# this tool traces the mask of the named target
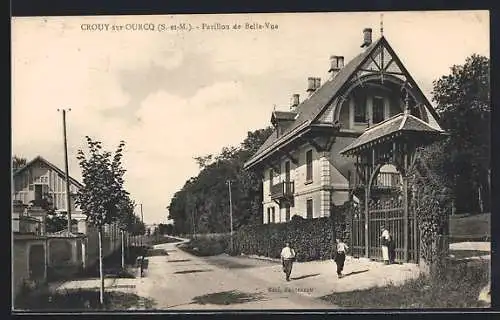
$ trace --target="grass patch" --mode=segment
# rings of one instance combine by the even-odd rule
[[[259,293],[251,294],[235,291],[237,290],[231,290],[233,291],[228,291],[208,294],[199,296],[193,298],[193,303],[201,304],[203,305],[207,304],[226,305],[244,303],[255,301],[263,300],[263,295]]]
[[[449,250],[450,258],[452,254],[454,259],[461,259],[473,257],[479,257],[487,255],[491,255],[489,251],[469,250]]]
[[[488,306],[477,300],[480,291],[490,280],[489,262],[481,261],[466,262],[450,262],[443,279],[439,282],[433,281],[428,277],[423,275],[416,279],[410,280],[400,286],[391,285],[384,287],[379,287],[358,291],[335,293],[321,297],[321,299],[344,308],[405,309],[440,308],[483,308]]]
[[[490,241],[484,239],[489,239],[491,235],[491,214],[487,213],[488,214],[479,214],[464,216],[457,216],[459,217],[451,216],[449,219],[449,230],[451,238],[454,239],[464,241],[471,241],[471,239],[482,239],[478,241]]]
[[[100,296],[98,290],[84,289],[69,289],[64,291],[52,293],[46,291],[33,294],[17,299],[15,308],[18,310],[41,311],[60,311],[64,310],[81,311],[106,310],[126,310],[130,308],[153,309],[155,304],[153,300],[141,297],[132,293],[126,293],[114,291],[105,292],[105,301],[104,306],[100,306]]]

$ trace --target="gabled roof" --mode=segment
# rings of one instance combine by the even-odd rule
[[[270,151],[277,145],[282,142],[291,137],[290,133],[305,125],[305,123],[310,124],[312,120],[318,116],[326,105],[328,105],[335,97],[342,87],[365,61],[373,51],[384,38],[383,37],[375,41],[366,49],[344,66],[334,78],[328,80],[309,97],[298,105],[296,109],[298,115],[295,120],[279,137],[275,134],[271,134],[269,137],[252,157],[245,163],[245,167],[251,166],[256,160]]]
[[[272,134],[269,137],[252,157],[245,163],[244,167],[249,168],[271,153],[283,144],[294,138],[303,131],[308,129],[336,97],[340,94],[342,89],[347,85],[349,81],[365,63],[369,58],[378,48],[383,46],[396,61],[409,82],[419,94],[424,101],[427,109],[436,120],[440,118],[409,73],[399,59],[385,38],[382,36],[344,66],[334,78],[327,81],[309,97],[297,106],[296,110],[297,115],[294,121],[282,129],[283,131],[280,135]]]
[[[37,156],[29,162],[24,166],[13,172],[14,177],[18,175],[37,162],[41,162],[48,166],[50,168],[55,171],[61,176],[66,179],[66,175],[65,172],[60,169],[56,166],[40,156]],[[83,187],[83,184],[71,177],[70,178],[70,182],[79,188]]]
[[[351,154],[357,150],[361,149],[371,143],[375,143],[380,140],[402,132],[418,132],[436,134],[444,134],[444,131],[435,128],[418,118],[406,112],[396,115],[369,128],[351,144],[339,152],[340,154],[347,155]]]

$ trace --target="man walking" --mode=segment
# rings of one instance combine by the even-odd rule
[[[286,276],[286,281],[290,281],[290,275],[292,270],[293,262],[295,258],[295,250],[290,247],[290,243],[288,242],[287,242],[281,252],[281,258],[282,262],[283,270]]]
[[[346,255],[346,253],[348,249],[348,247],[341,239],[337,238],[336,240],[336,244],[334,250],[334,261],[336,262],[337,266],[337,273],[339,279],[343,276],[342,273],[344,266]]]

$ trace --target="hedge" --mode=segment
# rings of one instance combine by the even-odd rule
[[[286,242],[290,242],[291,246],[295,249],[297,257],[297,261],[307,261],[328,259],[331,257],[332,249],[336,235],[340,236],[349,244],[349,219],[352,206],[351,203],[347,203],[342,206],[332,208],[332,213],[330,217],[326,217],[311,219],[305,219],[297,215],[293,216],[290,222],[274,224],[249,225],[241,227],[234,235],[234,253],[240,254],[265,256],[273,258],[279,258],[281,250]]]

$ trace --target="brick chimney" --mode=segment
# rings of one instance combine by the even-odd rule
[[[364,48],[370,46],[372,43],[372,29],[370,28],[365,28],[363,31],[363,43],[361,46],[361,48]]]
[[[310,94],[315,91],[315,78],[313,77],[308,77],[308,86],[306,91]]]
[[[331,78],[333,79],[339,72],[344,66],[344,57],[342,56],[335,56],[335,55],[330,57],[331,62],[330,69],[327,71],[331,73]]]
[[[309,93],[309,96],[321,86],[321,78],[315,77],[309,77],[308,80],[308,87],[306,91]]]
[[[292,103],[290,107],[291,112],[292,111],[295,111],[297,106],[299,105],[300,101],[300,95],[298,94],[293,94],[292,99]]]
[[[319,78],[315,78],[315,89],[319,89],[321,86],[321,78],[317,77]]]

